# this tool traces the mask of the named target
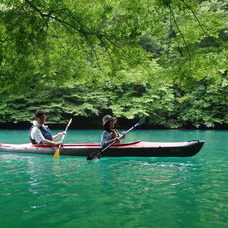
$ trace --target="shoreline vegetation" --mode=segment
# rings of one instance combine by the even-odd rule
[[[135,1],[123,0],[110,1],[98,0],[96,2],[80,0],[76,1],[28,0],[20,1],[4,0],[0,6],[0,128],[23,128],[29,126],[28,121],[32,119],[36,110],[41,109],[46,111],[48,115],[48,121],[57,127],[66,122],[73,116],[73,129],[85,128],[100,129],[100,121],[103,115],[109,114],[123,120],[122,128],[128,127],[133,119],[137,121],[141,116],[149,116],[149,121],[145,127],[151,129],[180,129],[184,128],[199,129],[227,129],[228,121],[228,70],[227,66],[228,52],[227,1],[221,0],[188,1],[184,0],[156,0],[152,1],[142,0]]]

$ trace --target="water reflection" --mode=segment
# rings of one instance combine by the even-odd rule
[[[221,213],[221,210],[213,209],[213,201],[206,202],[202,200],[207,196],[203,192],[209,190],[208,182],[210,176],[205,175],[206,170],[203,163],[202,165],[197,159],[182,159],[182,161],[167,161],[159,162],[156,160],[141,161],[136,159],[131,159],[131,161],[116,159],[111,160],[107,158],[101,162],[96,164],[97,170],[92,174],[101,173],[103,174],[97,177],[99,183],[100,189],[95,191],[97,194],[101,194],[105,196],[111,195],[115,197],[115,201],[111,200],[112,206],[117,208],[122,211],[128,210],[128,213],[132,212],[136,213],[145,212],[150,209],[159,211],[161,213],[163,212],[159,208],[166,208],[166,212],[176,221],[183,222],[185,218],[181,219],[179,217],[185,213],[189,214],[199,221],[201,216],[205,216],[206,204],[208,203],[211,210],[210,216]],[[221,195],[216,192],[207,194],[211,197],[216,197],[212,195]],[[189,225],[196,223],[190,220]],[[204,185],[206,181],[208,185]]]

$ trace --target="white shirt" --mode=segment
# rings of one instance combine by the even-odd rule
[[[41,129],[40,131],[39,126],[43,126],[45,125],[41,125],[36,122],[38,121],[34,121],[33,124],[34,126],[31,131],[31,138],[37,142],[39,144],[41,144],[43,140],[45,140],[44,136],[42,134]]]

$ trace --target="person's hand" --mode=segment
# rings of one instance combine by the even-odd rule
[[[63,146],[63,142],[56,142],[57,146]]]
[[[120,143],[120,139],[121,138],[118,137],[114,138],[115,143]]]
[[[59,136],[62,136],[67,134],[65,131],[63,132],[58,133]]]
[[[125,131],[121,132],[120,140],[121,139],[125,139],[125,135],[128,133]]]

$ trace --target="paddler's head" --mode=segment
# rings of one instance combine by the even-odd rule
[[[102,119],[102,122],[104,129],[109,130],[113,129],[115,125],[115,124],[117,121],[116,117],[113,117],[109,115],[105,115]]]
[[[41,125],[45,123],[46,117],[45,112],[42,110],[37,110],[35,114],[35,118],[39,125],[40,124]]]

